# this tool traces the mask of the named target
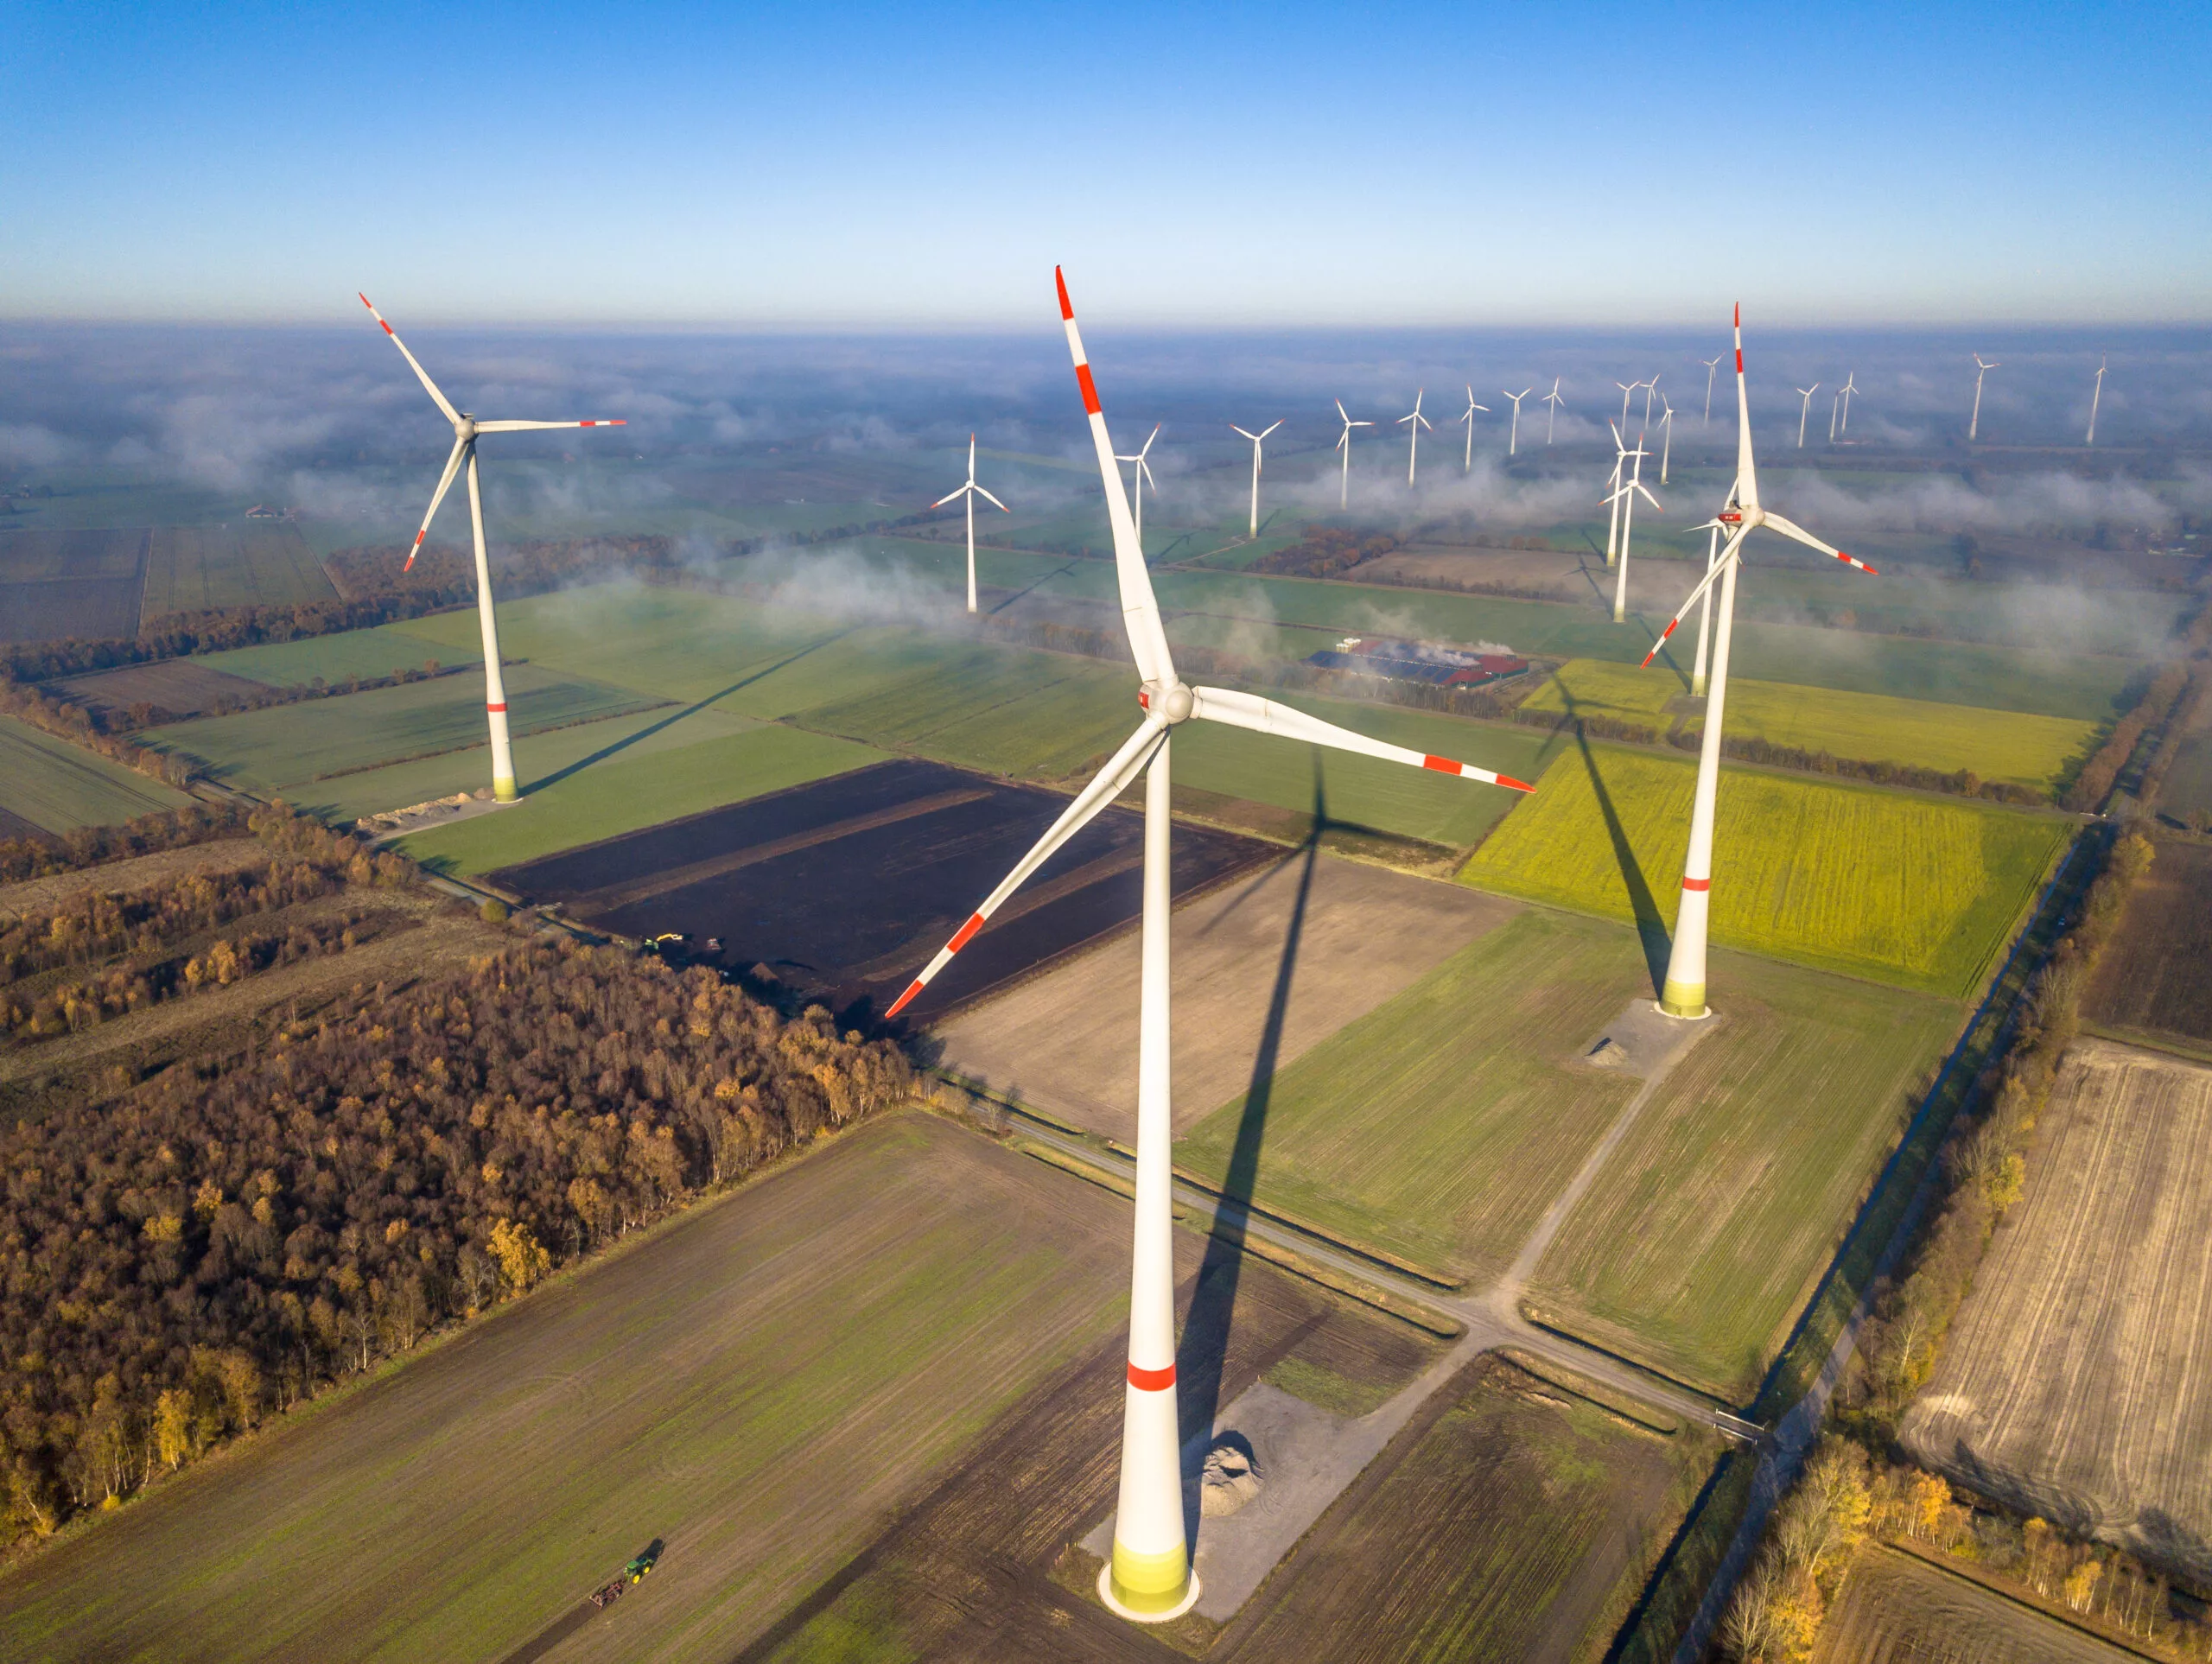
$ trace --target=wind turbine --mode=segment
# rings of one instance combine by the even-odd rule
[[[1978,369],[1973,412],[1970,421],[1969,442],[1974,442],[1978,434],[1979,407],[1981,401],[1983,381],[1988,370],[2001,366],[1999,363],[1986,363],[1980,359],[1977,352],[1973,357]]]
[[[1619,423],[1624,426],[1627,421],[1628,408],[1634,392],[1643,384],[1640,381],[1629,384],[1620,384],[1617,382],[1616,385],[1624,391],[1624,407]]]
[[[1531,386],[1516,394],[1502,391],[1500,396],[1507,397],[1512,403],[1512,414],[1509,442],[1509,457],[1517,454],[1517,419],[1520,403],[1534,390]]]
[[[1259,481],[1262,471],[1262,447],[1263,440],[1283,424],[1280,419],[1258,434],[1250,433],[1234,424],[1230,424],[1234,431],[1250,441],[1254,444],[1249,532],[1250,538],[1256,540],[1258,522],[1257,510]]]
[[[1708,368],[1708,386],[1704,415],[1704,425],[1709,426],[1713,389],[1715,372],[1720,359],[1717,356],[1713,360],[1700,361]]]
[[[402,570],[409,570],[458,471],[466,464],[481,640],[486,668],[487,712],[494,799],[501,803],[518,801],[484,527],[476,447],[479,436],[486,434],[626,425],[624,419],[552,421],[510,420],[480,421],[455,409],[364,294],[359,297],[397,347],[455,433],[453,448]]]
[[[1642,384],[1646,395],[1645,403],[1643,416],[1643,426],[1647,429],[1649,424],[1651,402],[1655,394],[1658,374],[1655,375]]]
[[[1662,396],[1662,485],[1669,483],[1669,466],[1671,445],[1671,404]]]
[[[1801,422],[1796,448],[1803,449],[1805,431],[1809,407],[1809,399],[1813,392],[1816,391],[1820,384],[1817,381],[1808,388],[1795,390],[1801,393]]]
[[[1643,435],[1640,433],[1638,447],[1631,453],[1624,449],[1618,429],[1614,430],[1618,448],[1623,448],[1623,459],[1635,459],[1634,473],[1617,487],[1612,494],[1621,504],[1621,537],[1613,616],[1614,623],[1625,622],[1625,591],[1635,497],[1640,492],[1656,511],[1664,512],[1657,500],[1640,481],[1641,460],[1649,454],[1643,447]]]
[[[1847,381],[1840,393],[1842,403],[1841,418],[1838,431],[1839,438],[1847,435],[1847,428],[1850,400],[1855,393],[1855,372],[1847,373]]]
[[[1473,400],[1471,384],[1466,388],[1468,403],[1466,410],[1459,420],[1467,427],[1465,472],[1471,473],[1471,462],[1472,416],[1478,411],[1490,413],[1489,407],[1481,406]],[[1517,429],[1517,407],[1516,403],[1516,425]]]
[[[1831,445],[1835,443],[1838,432],[1838,418],[1840,409],[1842,394],[1840,388],[1832,394],[1832,403],[1829,441]]]
[[[976,478],[976,435],[971,433],[969,454],[967,479],[963,486],[932,504],[932,508],[940,507],[957,499],[965,499],[967,543],[967,611],[972,614],[977,611],[975,550],[974,508],[975,497],[980,496],[1005,512],[1010,512],[1002,503],[977,483]]]
[[[1115,460],[1130,461],[1135,465],[1132,471],[1135,501],[1135,534],[1141,548],[1141,516],[1144,483],[1149,481],[1157,495],[1157,480],[1152,476],[1146,459],[1152,444],[1156,438],[1161,424],[1157,424],[1138,453],[1117,456]]]
[[[1620,509],[1619,487],[1624,477],[1628,456],[1626,448],[1621,439],[1618,424],[1610,424],[1616,441],[1617,458],[1600,501],[1609,505],[1609,529],[1605,556],[1605,569],[1615,568],[1618,556]]]
[[[1547,447],[1551,447],[1557,410],[1564,402],[1558,392],[1560,378],[1555,376],[1554,388],[1542,401],[1551,407],[1548,420]]]
[[[1421,406],[1426,390],[1417,390],[1416,405],[1410,414],[1396,420],[1395,425],[1411,424],[1409,428],[1410,441],[1408,471],[1408,487],[1414,484],[1417,459],[1418,434],[1425,427],[1433,431],[1433,427],[1421,414]]]
[[[1712,523],[1727,533],[1727,540],[1707,575],[1663,630],[1643,664],[1648,666],[1692,606],[1720,581],[1719,614],[1714,634],[1713,658],[1680,905],[1661,1000],[1661,1009],[1669,1015],[1694,1019],[1707,1015],[1706,987],[1713,846],[1736,580],[1745,539],[1762,525],[1872,575],[1875,568],[1822,541],[1759,504],[1743,362],[1739,304],[1735,314],[1738,422],[1738,470],[1730,501]]]
[[[1137,728],[889,1009],[893,1017],[918,995],[1021,885],[1142,773],[1145,791],[1135,1211],[1129,1339],[1119,1486],[1110,1561],[1099,1575],[1098,1593],[1109,1610],[1136,1622],[1165,1623],[1188,1610],[1198,1597],[1185,1524],[1176,1383],[1172,1152],[1170,924],[1172,731],[1192,719],[1214,721],[1526,791],[1525,783],[1364,737],[1251,694],[1185,684],[1177,675],[1117,470],[1101,406],[1063,279],[1056,270],[1061,312],[1096,453],[1115,544],[1120,602],[1140,683],[1136,696],[1144,714]]]
[[[1344,423],[1344,429],[1337,446],[1344,454],[1343,472],[1340,487],[1340,510],[1348,505],[1349,444],[1352,429],[1357,427],[1374,425],[1372,422],[1363,420],[1356,421],[1349,417],[1339,399],[1335,403]]]
[[[2101,383],[2107,372],[2105,359],[2101,359],[2101,365],[2096,375],[2093,392],[2093,401],[2084,446],[2094,447],[2095,425],[2101,390]]]

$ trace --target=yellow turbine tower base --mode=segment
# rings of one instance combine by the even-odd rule
[[[515,778],[495,778],[493,784],[493,795],[495,801],[503,803],[518,803],[519,798]]]
[[[1120,1616],[1140,1623],[1169,1622],[1190,1610],[1200,1595],[1199,1581],[1191,1572],[1186,1552],[1180,1547],[1153,1555],[1136,1552],[1116,1540],[1109,1566],[1102,1570],[1098,1584],[1101,1600]]]
[[[1669,980],[1664,984],[1660,1003],[1661,1010],[1666,1014],[1678,1018],[1692,1019],[1702,1019],[1710,1014],[1706,1001],[1706,988],[1703,983],[1688,984]]]

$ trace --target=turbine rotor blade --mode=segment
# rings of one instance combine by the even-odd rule
[[[963,486],[956,489],[930,505],[932,508],[944,505],[962,497],[971,488],[963,483]]]
[[[1257,440],[1262,441],[1282,425],[1284,418],[1277,421],[1256,436]]]
[[[1448,759],[1411,750],[1342,728],[1290,707],[1247,693],[1208,687],[1193,687],[1193,716],[1457,776],[1525,792],[1535,791],[1534,786],[1515,778]]]
[[[1150,762],[1167,729],[1163,721],[1148,716],[960,928],[886,1013],[886,1021],[897,1016],[982,928],[988,920],[1040,866],[1109,805]]]
[[[442,412],[457,427],[462,420],[461,416],[374,306],[367,301],[365,295],[357,291],[358,296],[397,347]]]
[[[403,573],[410,569],[422,546],[436,513],[459,471],[467,447],[467,441],[457,438],[416,536],[410,547],[403,567]]]
[[[1787,519],[1771,511],[1764,513],[1763,524],[1783,535],[1872,575],[1878,575],[1878,571],[1866,562],[1820,540]]]
[[[480,433],[512,432],[620,426],[626,425],[626,419],[590,419],[572,421],[544,421],[508,420],[478,422],[475,429]]]
[[[985,488],[972,483],[963,489],[972,491],[1005,512],[1010,513],[1010,510]]]
[[[1740,560],[1739,549],[1749,528],[1739,525],[1733,531],[1718,557],[1713,560],[1702,581],[1695,587],[1667,625],[1641,662],[1639,668],[1648,667],[1687,614],[1733,561]]]
[[[1176,679],[1173,664],[1132,517],[1127,492],[1120,477],[1095,383],[1084,349],[1062,271],[1056,266],[1055,280],[1065,333],[1098,458],[1115,548],[1119,599],[1140,678],[1173,685]]]

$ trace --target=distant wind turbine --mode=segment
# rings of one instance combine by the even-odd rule
[[[1609,528],[1605,556],[1605,569],[1614,569],[1618,560],[1620,510],[1619,488],[1625,476],[1628,454],[1617,424],[1611,424],[1616,442],[1617,456],[1600,501],[1609,506]]]
[[[1416,405],[1411,413],[1398,419],[1394,425],[1409,425],[1409,441],[1408,485],[1410,488],[1414,483],[1419,432],[1425,427],[1433,431],[1433,426],[1421,414],[1421,402],[1426,390],[1417,390]]]
[[[1552,443],[1557,410],[1564,402],[1558,392],[1561,378],[1555,377],[1554,387],[1542,401],[1551,407],[1548,420],[1547,441],[1548,448]]]
[[[2085,442],[2086,446],[2094,447],[2095,425],[2101,390],[2101,383],[2107,372],[2105,359],[2101,359],[2100,367],[2096,374],[2093,392],[2093,400]]]
[[[1473,400],[1471,384],[1466,387],[1468,403],[1466,410],[1459,420],[1467,427],[1465,472],[1471,473],[1471,461],[1472,416],[1478,411],[1490,413],[1489,408],[1479,405]]]
[[[1133,462],[1133,492],[1135,499],[1134,522],[1135,535],[1141,548],[1141,522],[1144,484],[1148,481],[1157,494],[1157,480],[1151,473],[1146,458],[1161,428],[1158,422],[1138,453],[1116,456],[1115,460]]]
[[[1832,446],[1836,441],[1838,435],[1838,419],[1841,404],[1842,395],[1840,388],[1832,394],[1832,403],[1829,441]]]
[[[1838,431],[1840,438],[1847,435],[1847,429],[1850,400],[1856,391],[1855,384],[1855,372],[1847,373],[1847,381],[1840,391],[1842,404],[1841,418]]]
[[[1718,355],[1713,360],[1700,361],[1708,368],[1708,386],[1704,415],[1704,425],[1709,426],[1712,399],[1714,375],[1720,359]]]
[[[967,555],[967,610],[971,613],[977,612],[974,518],[974,498],[980,496],[1005,512],[1010,512],[1002,503],[977,483],[976,478],[976,435],[971,433],[969,454],[967,480],[963,485],[932,505],[932,508],[943,506],[957,499],[965,499]]]
[[[1797,448],[1803,448],[1807,419],[1809,409],[1809,401],[1812,392],[1816,391],[1820,384],[1817,381],[1808,388],[1797,390],[1801,395],[1801,423],[1797,443]]]
[[[1646,396],[1643,414],[1643,425],[1648,428],[1650,418],[1650,408],[1659,376],[1656,374],[1643,384]]]
[[[1262,467],[1262,447],[1263,440],[1283,424],[1281,419],[1258,434],[1250,433],[1234,424],[1230,424],[1234,431],[1250,441],[1254,446],[1250,510],[1249,536],[1256,540],[1258,523],[1258,492]]]
[[[1669,483],[1669,460],[1670,456],[1672,405],[1662,396],[1662,485]]]
[[[1337,447],[1344,454],[1342,478],[1340,485],[1340,509],[1348,505],[1349,447],[1352,429],[1357,427],[1375,425],[1370,421],[1351,419],[1338,399],[1335,403],[1344,426]]]
[[[1620,423],[1624,426],[1628,418],[1628,409],[1635,391],[1643,384],[1639,381],[1628,384],[1615,383],[1624,391],[1624,403]]]
[[[1642,494],[1656,511],[1663,511],[1656,499],[1640,481],[1641,460],[1649,454],[1643,446],[1643,436],[1640,432],[1638,448],[1624,454],[1636,460],[1632,474],[1618,486],[1614,495],[1622,500],[1622,531],[1612,620],[1617,623],[1625,622],[1625,594],[1634,503],[1637,494]],[[1617,429],[1615,435],[1618,448],[1622,441]]]
[[[1520,403],[1533,391],[1533,387],[1525,389],[1519,394],[1502,391],[1500,396],[1507,397],[1512,403],[1512,415],[1509,442],[1509,457],[1517,454],[1517,419]]]
[[[1999,363],[1992,362],[1985,363],[1976,352],[1973,357],[1978,367],[1973,411],[1969,429],[1969,443],[1974,442],[1978,435],[1979,406],[1981,401],[1983,381],[1988,370],[2001,366]]]
[[[518,800],[485,536],[476,448],[479,436],[486,434],[625,425],[624,419],[552,421],[512,420],[481,421],[455,409],[365,296],[360,298],[454,430],[454,444],[402,570],[410,569],[442,502],[465,462],[473,540],[480,627],[486,670],[486,695],[494,800],[506,804]]]

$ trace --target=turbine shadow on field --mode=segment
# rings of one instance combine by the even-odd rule
[[[1071,558],[1062,566],[1046,572],[1020,589],[1013,592],[988,610],[988,616],[995,616],[1009,608],[1048,581],[1071,570],[1079,562]]]
[[[1671,944],[1669,934],[1618,816],[1580,721],[1573,694],[1562,686],[1561,693],[1594,797],[1600,810],[1629,897],[1656,998],[1662,992]]]
[[[522,795],[531,797],[613,756],[718,702],[726,697],[773,674],[832,643],[850,632],[838,631],[796,651],[775,664],[755,671],[725,688],[552,772],[543,778],[530,783]]]
[[[1180,1423],[1186,1451],[1195,1446],[1202,1455],[1219,1410],[1222,1383],[1243,1261],[1244,1242],[1273,1087],[1314,872],[1328,819],[1320,761],[1315,757],[1313,822],[1298,855],[1299,877],[1273,987],[1215,1216],[1178,1348]],[[1195,1544],[1199,1523],[1197,1494],[1186,1491],[1186,1540]]]

